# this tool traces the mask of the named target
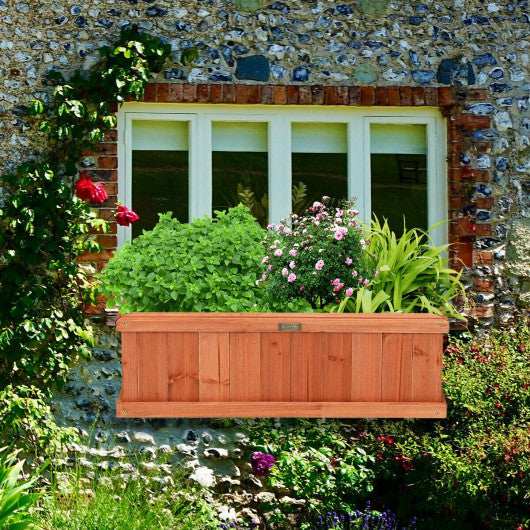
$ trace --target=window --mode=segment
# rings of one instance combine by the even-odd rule
[[[244,201],[263,225],[277,222],[292,210],[302,210],[311,202],[327,195],[337,199],[355,197],[361,219],[368,220],[373,212],[379,217],[386,217],[394,230],[401,231],[404,218],[407,226],[427,228],[447,218],[447,190],[445,160],[446,133],[442,116],[433,108],[395,109],[387,108],[245,105],[125,103],[118,114],[118,176],[119,200],[136,210],[142,219],[131,227],[118,227],[118,245],[155,225],[160,212],[170,211],[183,222]],[[436,244],[447,242],[447,227],[444,223],[434,233]]]

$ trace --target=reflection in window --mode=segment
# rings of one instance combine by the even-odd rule
[[[188,123],[180,121],[158,121],[138,120],[133,122],[132,134],[133,138],[132,163],[132,208],[141,219],[132,224],[132,238],[140,235],[142,231],[152,229],[158,221],[158,213],[173,212],[173,216],[182,222],[188,222],[189,173],[188,148]]]
[[[427,182],[426,129],[425,125],[371,124],[371,205],[372,211],[379,219],[386,218],[391,229],[398,234],[402,234],[404,222],[407,228],[417,227],[424,229],[428,229],[427,206]]]
[[[240,203],[248,207],[253,215],[263,227],[268,223],[268,129],[266,123],[253,122],[249,123],[241,122],[212,122],[212,211],[225,210]]]
[[[347,198],[347,125],[340,123],[292,123],[292,154],[293,212],[302,213],[312,202],[321,200],[324,195],[329,196],[333,199],[340,200]]]

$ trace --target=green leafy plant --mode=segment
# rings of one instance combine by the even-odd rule
[[[369,286],[361,287],[354,298],[348,298],[327,308],[330,312],[389,312],[418,313],[425,312],[462,318],[451,302],[458,296],[464,296],[464,288],[460,280],[462,274],[448,267],[449,258],[445,256],[449,245],[435,246],[428,233],[419,229],[404,230],[403,234],[399,237],[391,231],[386,221],[382,224],[374,217],[370,227],[366,229],[367,251],[375,257],[377,270]]]
[[[21,480],[21,475],[24,462],[23,460],[16,462],[16,458],[17,452],[10,454],[6,453],[8,448],[4,447],[0,449],[0,528],[12,530],[25,530],[31,528],[35,528],[34,519],[30,513],[30,509],[40,496],[38,493],[29,493],[29,491],[36,481],[36,477],[26,480]]]
[[[14,444],[26,454],[31,454],[35,459],[44,455],[48,457],[55,456],[69,443],[77,439],[75,427],[60,427],[55,423],[51,409],[47,402],[48,395],[36,387],[18,386],[9,385],[0,391],[0,416],[2,420],[0,427],[0,444]]]
[[[63,379],[74,356],[87,353],[91,334],[83,321],[82,304],[96,302],[91,277],[95,271],[80,265],[76,258],[83,252],[98,252],[100,248],[93,233],[106,231],[107,223],[97,217],[80,197],[99,203],[107,199],[103,187],[83,177],[84,190],[77,184],[78,166],[85,149],[92,150],[116,123],[113,105],[123,102],[127,97],[140,98],[153,71],[159,71],[170,53],[170,46],[158,38],[130,29],[124,30],[114,44],[100,50],[101,62],[89,73],[76,72],[67,81],[59,71],[50,72],[49,80],[54,85],[49,102],[31,100],[28,110],[47,145],[40,161],[20,165],[15,172],[0,176],[0,185],[7,193],[0,211],[0,363],[0,388],[11,382],[31,386],[35,380],[43,387]]]
[[[160,215],[160,221],[152,231],[146,231],[131,243],[126,243],[115,257],[111,259],[101,275],[103,294],[110,299],[109,306],[119,303],[121,312],[146,311],[221,311],[238,312],[250,311],[256,303],[259,290],[254,282],[260,271],[262,253],[260,241],[265,234],[244,206],[240,205],[225,212],[217,212],[214,219],[207,217],[183,224],[171,217],[171,213]]]
[[[351,296],[359,287],[370,283],[372,274],[372,260],[365,248],[366,245],[356,219],[357,212],[353,209],[353,202],[347,202],[338,208],[330,208],[328,197],[324,197],[322,202],[316,202],[301,216],[293,214],[268,233],[263,242],[267,252],[263,262],[265,269],[259,282],[263,287],[266,301],[273,306],[284,301],[302,299],[309,303],[313,309],[321,309],[327,304],[344,295]]]

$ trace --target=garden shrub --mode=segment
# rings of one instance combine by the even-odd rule
[[[212,311],[243,312],[250,311],[257,302],[259,290],[255,282],[260,273],[262,254],[261,241],[265,233],[246,208],[240,205],[225,212],[216,212],[215,218],[204,217],[184,224],[171,217],[171,213],[160,215],[159,223],[150,231],[146,231],[132,242],[126,243],[109,262],[102,274],[102,293],[109,298],[109,307],[119,303],[121,313],[140,311]]]
[[[398,236],[391,231],[386,220],[382,224],[374,217],[370,226],[366,228],[367,252],[374,256],[376,272],[368,286],[363,286],[351,297],[346,298],[340,303],[326,308],[333,312],[357,312],[370,313],[375,312],[432,313],[461,318],[451,302],[458,296],[464,296],[464,289],[460,279],[461,274],[448,267],[447,245],[435,246],[428,233],[420,229],[404,230],[402,235]]]
[[[519,526],[527,528],[530,522],[530,334],[528,324],[523,322],[510,330],[492,330],[485,339],[467,337],[451,339],[445,353],[443,385],[448,404],[448,418],[440,421],[398,421],[380,420],[365,425],[364,448],[377,454],[377,478],[374,497],[397,509],[402,519],[416,514],[421,528],[431,529],[488,527],[502,530],[515,529]]]
[[[263,260],[265,270],[260,281],[264,291],[264,298],[272,307],[283,304],[287,301],[300,299],[306,301],[313,309],[321,309],[327,304],[344,295],[349,296],[361,286],[369,284],[372,279],[373,271],[372,260],[365,248],[366,244],[362,231],[356,218],[358,213],[353,208],[353,202],[349,201],[336,208],[331,208],[329,197],[324,197],[321,202],[316,202],[301,216],[292,213],[288,220],[284,220],[265,236],[263,243],[266,247],[266,255]]]

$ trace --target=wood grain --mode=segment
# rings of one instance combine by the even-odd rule
[[[352,401],[367,401],[382,402],[381,384],[382,362],[382,335],[353,333],[352,336],[352,362],[351,397]]]
[[[199,337],[197,333],[170,333],[168,339],[168,375],[167,373],[169,392],[169,401],[191,401],[196,402],[199,398],[199,384],[198,380],[199,372]]]
[[[121,337],[122,359],[122,391],[123,399],[127,401],[138,401],[138,355],[137,338],[138,334],[134,332],[123,332]]]
[[[229,344],[229,333],[199,333],[199,401],[214,401],[225,402],[229,401],[229,373],[230,367]]]
[[[321,379],[322,383],[321,392],[321,400],[335,402],[351,402],[352,355],[352,343],[351,334],[345,333],[325,333],[325,346],[322,357],[322,370]]]
[[[441,384],[442,376],[442,336],[431,335],[427,334],[414,334],[413,341],[413,393],[412,397],[413,401],[441,401],[443,396]]]
[[[138,362],[138,399],[142,401],[168,401],[168,333],[160,333],[149,332],[137,334]]]
[[[290,383],[291,334],[279,333],[262,333],[260,349],[261,353],[260,360],[261,401],[289,401],[291,392]]]
[[[260,348],[261,342],[259,333],[230,333],[230,401],[260,401]]]
[[[412,401],[412,362],[413,336],[410,334],[392,334],[384,333],[382,341],[382,401]]]
[[[294,332],[291,335],[291,357],[290,370],[291,392],[291,401],[296,402],[303,402],[308,401],[308,351],[311,347],[311,341],[314,334]]]

